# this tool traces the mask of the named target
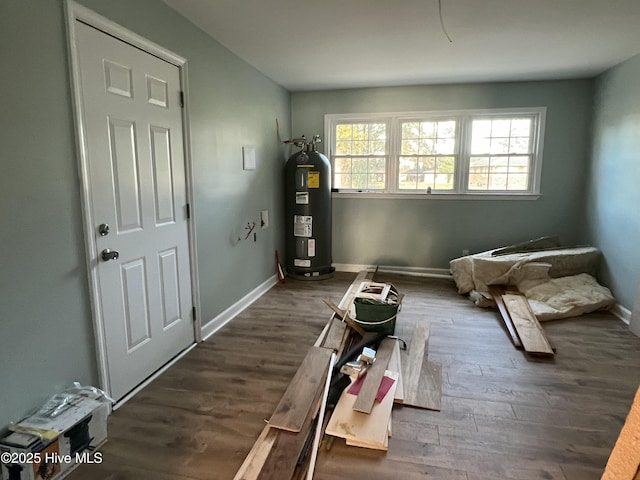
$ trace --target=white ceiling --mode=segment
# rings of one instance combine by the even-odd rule
[[[379,86],[522,80],[541,80],[592,77],[640,52],[640,0],[441,0],[444,26],[452,41],[448,40],[440,25],[438,0],[324,0],[315,2],[298,0],[165,0],[166,3],[237,55],[279,84],[292,91]]]

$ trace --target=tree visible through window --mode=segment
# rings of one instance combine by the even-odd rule
[[[456,142],[457,121],[453,120],[445,120],[443,121],[413,121],[401,123],[402,138],[401,143],[401,155],[399,159],[399,165],[398,188],[402,190],[452,190],[454,186],[454,179],[457,147]]]
[[[334,188],[353,189],[386,189],[387,141],[386,132],[388,126],[384,123],[344,123],[335,125],[335,153],[333,157],[334,166]]]
[[[376,192],[398,194],[539,194],[540,184],[545,108],[528,108],[524,109],[468,110],[445,112],[422,112],[325,116],[325,136],[328,140],[330,159],[333,170],[333,188],[346,193]]]

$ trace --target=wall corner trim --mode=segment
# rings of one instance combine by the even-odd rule
[[[202,326],[201,334],[204,342],[216,332],[247,308],[275,285],[277,284],[277,278],[275,274],[266,280],[218,315]]]
[[[616,302],[611,308],[610,311],[613,315],[617,317],[626,324],[629,325],[631,317],[631,311],[620,304]]]

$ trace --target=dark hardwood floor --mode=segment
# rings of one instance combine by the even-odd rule
[[[558,353],[553,360],[530,359],[512,346],[494,311],[480,309],[458,294],[452,281],[379,273],[375,280],[391,282],[406,295],[395,333],[408,341],[416,321],[432,322],[428,358],[443,364],[441,413],[397,406],[393,410],[393,431],[388,453],[346,446],[337,438],[330,451],[321,449],[314,479],[415,479],[492,480],[509,479],[582,480],[599,479],[640,382],[640,342],[622,322],[606,311],[543,324]],[[331,315],[321,298],[331,297],[337,304],[356,274],[336,273],[333,279],[318,282],[290,281],[275,287],[207,341],[200,345],[109,417],[109,440],[102,448],[104,462],[99,465],[82,465],[68,477],[73,480],[184,479],[232,479],[270,416],[298,366]]]

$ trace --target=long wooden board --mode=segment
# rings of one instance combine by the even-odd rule
[[[320,388],[332,354],[332,350],[320,347],[311,347],[290,383],[269,421],[269,425],[276,428],[293,432],[300,432]]]
[[[512,320],[515,328],[526,352],[541,355],[553,355],[553,350],[547,339],[541,326],[537,319],[531,310],[526,298],[522,295],[505,293],[502,298]]]
[[[269,454],[278,435],[278,430],[266,425],[235,476],[233,480],[256,480]]]
[[[519,349],[523,349],[522,343],[516,331],[509,313],[506,308],[502,299],[502,296],[505,292],[504,287],[493,285],[489,287],[489,292],[492,296],[496,304],[504,325],[514,346]]]
[[[394,403],[400,403],[400,404],[404,402],[404,388],[402,370],[402,365],[400,349],[400,341],[401,340],[397,339],[393,341],[395,343],[393,352],[389,362],[388,369],[393,372],[397,372],[399,375],[397,382],[396,392],[394,399]]]
[[[394,339],[385,338],[382,341],[376,353],[376,357],[372,366],[368,369],[362,385],[361,389],[353,406],[354,410],[368,414],[371,413],[380,384],[387,368],[396,343]]]
[[[403,372],[403,385],[404,389],[405,403],[411,404],[416,401],[418,395],[420,376],[424,358],[427,356],[430,331],[430,322],[422,322],[415,325],[410,342],[408,351],[402,362]]]
[[[343,392],[336,406],[326,429],[326,434],[347,439],[352,443],[377,449],[384,450],[388,449],[388,438],[389,422],[397,383],[398,373],[386,371],[384,374],[395,380],[382,402],[375,404],[370,414],[354,411],[353,406],[357,397],[348,393],[348,387]]]
[[[321,383],[321,387],[317,392],[312,403],[312,407],[308,412],[300,432],[296,433],[282,430],[278,431],[278,435],[257,477],[257,480],[275,480],[290,479],[294,472],[299,458],[309,438],[313,433],[313,424],[323,399],[325,376],[330,372],[326,371],[325,374],[320,376]],[[333,355],[332,350],[329,354]]]
[[[437,411],[441,411],[442,381],[442,365],[436,362],[426,361],[426,358],[420,373],[419,386],[414,397],[404,401],[404,405]]]

